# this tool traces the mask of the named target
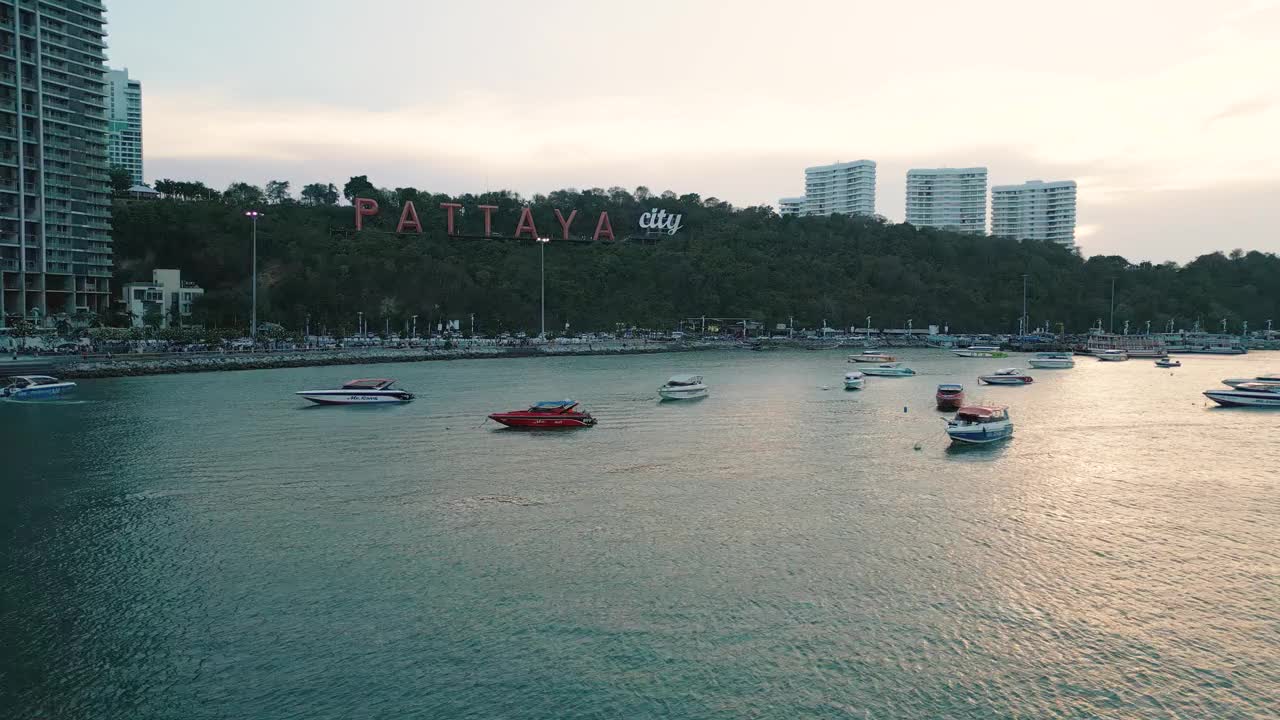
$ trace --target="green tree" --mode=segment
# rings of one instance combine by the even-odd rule
[[[160,303],[151,303],[147,305],[142,318],[144,326],[152,330],[156,330],[160,328],[164,319],[164,313]]]
[[[234,182],[222,194],[224,202],[239,207],[250,207],[264,204],[266,197],[262,189],[250,184],[242,182]]]
[[[331,206],[338,204],[339,194],[337,189],[333,184],[313,183],[304,186],[300,194],[302,203],[308,206]]]
[[[273,180],[267,182],[265,188],[265,197],[268,202],[276,205],[288,202],[292,200],[290,192],[290,182],[285,180]]]
[[[376,189],[374,185],[369,181],[366,175],[352,176],[348,182],[344,184],[343,191],[343,196],[351,203],[355,198],[363,195]]]
[[[109,171],[111,185],[113,192],[116,196],[124,196],[133,185],[130,171],[122,167],[116,166],[112,166]]]

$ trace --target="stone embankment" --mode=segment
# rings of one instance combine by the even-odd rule
[[[125,354],[110,356],[92,356],[59,362],[55,374],[63,378],[96,378],[236,370],[469,359],[585,355],[623,355],[701,350],[724,347],[724,343],[669,343],[636,341],[592,344],[496,345],[395,349],[391,348],[273,351],[266,352]]]

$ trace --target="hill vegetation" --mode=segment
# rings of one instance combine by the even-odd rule
[[[1031,323],[1078,333],[1109,317],[1112,280],[1116,288],[1116,324],[1189,327],[1198,320],[1213,328],[1225,317],[1235,332],[1245,320],[1256,330],[1280,315],[1280,258],[1268,253],[1235,251],[1202,256],[1187,265],[1132,263],[1115,256],[1082,257],[1053,244],[957,234],[862,217],[779,217],[766,207],[735,208],[714,198],[624,189],[563,190],[526,199],[508,192],[453,197],[406,188],[379,191],[365,177],[355,177],[343,189],[343,196],[375,198],[382,210],[355,233],[353,207],[339,204],[334,185],[309,184],[295,201],[286,183],[271,183],[264,189],[238,182],[219,194],[199,183],[157,182],[168,198],[148,201],[116,200],[113,219],[118,283],[147,278],[154,267],[175,268],[207,290],[195,320],[210,327],[247,327],[250,283],[250,222],[242,213],[249,207],[266,211],[258,226],[259,319],[299,329],[309,314],[313,327],[350,335],[362,311],[371,330],[403,328],[412,315],[419,315],[420,331],[443,318],[464,320],[474,313],[477,331],[536,331],[539,319],[539,247],[529,239],[510,239],[526,204],[539,233],[554,239],[545,248],[548,329],[612,330],[618,325],[671,329],[679,319],[697,316],[753,318],[771,325],[794,317],[798,327],[863,325],[869,315],[875,327],[947,325],[956,332],[1010,332],[1018,329],[1023,274],[1028,274]],[[555,210],[577,212],[571,234],[590,238],[601,212],[607,212],[619,242],[563,242]],[[654,208],[683,216],[679,233],[640,239],[639,217]],[[461,203],[456,219],[459,235],[483,235],[480,205],[493,205],[492,226],[504,239],[465,239],[446,235],[444,202]],[[423,225],[422,233],[394,233],[404,203],[412,200]]]

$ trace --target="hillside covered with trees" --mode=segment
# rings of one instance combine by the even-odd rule
[[[1226,316],[1234,332],[1247,320],[1253,330],[1280,316],[1280,259],[1275,254],[1237,251],[1205,255],[1184,266],[1130,263],[1117,256],[1086,259],[1052,244],[956,234],[860,217],[780,217],[764,207],[735,208],[714,198],[624,189],[563,190],[526,199],[509,192],[453,197],[405,188],[382,191],[358,176],[344,186],[342,196],[375,198],[382,210],[354,232],[355,208],[340,204],[338,187],[309,184],[295,200],[284,182],[259,188],[239,182],[221,193],[197,183],[160,181],[163,200],[116,200],[113,222],[118,283],[148,278],[153,267],[175,268],[207,290],[195,320],[211,327],[246,327],[249,304],[250,222],[242,213],[250,207],[266,212],[258,224],[259,319],[299,329],[309,313],[313,327],[351,334],[362,311],[371,330],[398,329],[414,314],[423,329],[442,318],[464,320],[474,313],[478,332],[537,330],[539,306],[539,247],[529,239],[510,239],[526,205],[540,235],[553,238],[545,247],[548,329],[613,330],[618,324],[671,329],[679,319],[698,316],[754,318],[771,326],[794,316],[797,327],[862,325],[869,314],[875,327],[947,325],[955,332],[1015,332],[1021,312],[1022,274],[1028,274],[1031,323],[1078,333],[1109,317],[1111,282],[1116,281],[1116,324],[1189,327],[1198,320],[1213,328]],[[563,242],[557,208],[565,218],[576,209],[571,235],[591,238],[600,213],[607,210],[617,241]],[[682,215],[680,231],[641,239],[640,216],[655,208]],[[456,234],[483,236],[481,205],[493,205],[492,226],[499,239],[448,237],[441,203],[458,202]],[[413,201],[424,231],[395,234],[405,201]]]

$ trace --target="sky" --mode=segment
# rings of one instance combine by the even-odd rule
[[[641,185],[755,206],[803,193],[803,167],[868,157],[878,163],[877,213],[902,221],[907,168],[988,166],[991,185],[1071,179],[1079,183],[1077,242],[1083,255],[1118,254],[1135,261],[1187,261],[1203,253],[1234,248],[1280,250],[1280,0],[1074,0],[1070,2],[918,0],[910,3],[852,0],[652,0],[626,3],[585,0],[438,2],[431,0],[108,0],[109,63],[143,82],[145,178],[198,179],[220,188],[234,181],[342,182],[364,173],[377,185],[456,193],[511,189],[526,195],[558,189]]]

